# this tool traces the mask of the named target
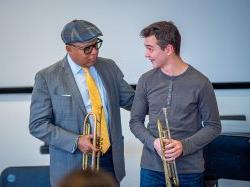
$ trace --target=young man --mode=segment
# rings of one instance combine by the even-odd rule
[[[167,115],[169,123],[172,140],[164,140],[166,144],[164,155],[167,161],[171,161],[175,159],[176,162],[178,175],[181,187],[201,187],[203,182],[204,161],[202,148],[214,139],[221,131],[221,127],[216,99],[213,88],[209,80],[192,66],[182,60],[180,56],[180,51],[181,37],[177,28],[172,22],[162,21],[151,24],[141,31],[141,35],[144,39],[144,43],[146,50],[145,56],[152,62],[153,69],[143,74],[140,78],[136,89],[136,93],[131,112],[130,128],[133,133],[144,145],[141,160],[141,187],[166,186],[165,181],[161,157],[161,150],[157,126],[157,121],[159,118],[161,122],[166,122],[161,108],[167,108]],[[149,114],[149,121],[146,128],[144,123],[146,114]]]
[[[49,145],[50,161],[50,175],[51,185],[54,187],[59,179],[73,170],[82,168],[82,163],[83,153],[86,154],[99,150],[92,145],[92,135],[83,135],[84,128],[83,125],[86,114],[93,113],[97,116],[100,126],[104,128],[101,132],[102,144],[100,162],[100,168],[104,169],[112,174],[119,183],[125,175],[124,156],[124,145],[121,126],[120,107],[127,109],[131,108],[134,95],[134,90],[123,78],[123,74],[113,60],[99,57],[98,56],[99,49],[103,41],[98,37],[102,36],[102,32],[93,24],[84,20],[73,20],[64,26],[61,34],[67,53],[65,57],[53,65],[42,70],[37,73],[33,90],[30,111],[30,122],[29,126],[31,134],[45,142]]]

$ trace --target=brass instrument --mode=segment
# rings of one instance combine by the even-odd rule
[[[83,159],[82,166],[83,170],[89,168],[88,164],[89,162],[90,157],[91,159],[91,164],[90,168],[93,170],[98,171],[99,171],[100,153],[101,142],[100,135],[100,121],[97,120],[97,116],[92,112],[91,112],[87,114],[84,120],[84,131],[83,135],[89,135],[91,132],[91,124],[87,121],[89,121],[89,117],[92,116],[93,118],[93,132],[92,130],[93,136],[93,145],[100,150],[96,152],[94,151],[93,150],[92,154],[87,154],[83,153]]]
[[[165,179],[166,183],[166,187],[179,187],[179,181],[177,173],[176,165],[175,160],[167,162],[166,159],[164,155],[165,148],[165,144],[163,141],[163,139],[167,139],[171,140],[170,132],[167,115],[167,109],[165,108],[163,108],[163,112],[165,117],[166,126],[166,130],[163,130],[162,125],[159,119],[157,121],[158,131],[160,140],[161,150],[161,156],[163,164],[164,170]]]

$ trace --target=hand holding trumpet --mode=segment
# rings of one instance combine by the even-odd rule
[[[93,136],[92,134],[88,135],[83,135],[79,137],[77,145],[79,150],[80,150],[85,154],[92,153],[94,150],[95,152],[99,151],[93,144],[92,142]]]
[[[167,138],[163,139],[164,147],[164,154],[166,161],[171,161],[177,158],[181,155],[183,151],[183,147],[181,142],[177,140],[171,139],[165,139]],[[154,142],[154,147],[159,155],[159,156],[163,155],[161,153],[160,139],[158,137]]]

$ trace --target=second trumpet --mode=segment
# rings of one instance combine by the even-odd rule
[[[166,108],[163,108],[163,112],[165,117],[166,127],[167,128],[163,130],[162,124],[161,124],[160,120],[157,120],[157,124],[160,141],[161,149],[161,156],[163,164],[164,172],[165,177],[166,187],[179,187],[179,181],[177,173],[176,165],[175,160],[171,161],[166,161],[165,154],[164,156],[165,148],[165,144],[163,140],[166,139],[172,140],[171,139],[170,131],[168,123],[167,112]]]

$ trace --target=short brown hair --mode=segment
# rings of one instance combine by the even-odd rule
[[[79,170],[75,170],[70,173],[64,177],[62,179],[58,184],[57,187],[118,187],[118,186],[114,178],[108,173],[104,171],[93,171],[90,169],[83,170],[81,169]]]
[[[180,53],[181,37],[181,36],[177,28],[172,21],[161,21],[153,23],[152,24],[146,27],[141,31],[140,36],[146,38],[144,37],[148,37],[154,35],[158,41],[158,45],[160,46],[162,50],[169,44],[171,44],[174,48],[175,52],[179,57]]]

